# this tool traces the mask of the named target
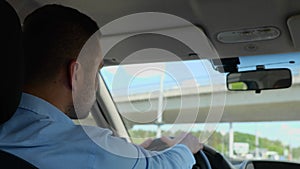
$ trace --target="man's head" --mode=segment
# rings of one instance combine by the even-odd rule
[[[25,62],[26,67],[25,78],[25,90],[46,100],[53,104],[70,116],[74,116],[74,107],[80,111],[89,111],[85,109],[81,110],[84,104],[90,104],[87,102],[95,96],[83,96],[83,92],[91,94],[96,89],[93,87],[93,91],[88,92],[83,90],[90,90],[90,86],[95,86],[98,67],[101,59],[100,47],[98,41],[98,36],[95,35],[99,28],[96,23],[89,17],[74,9],[58,5],[47,5],[36,10],[26,18],[23,25]],[[43,91],[46,87],[50,88],[51,92]],[[70,98],[75,100],[70,101]],[[63,99],[63,103],[58,103],[62,101]],[[86,97],[84,100],[82,97]]]

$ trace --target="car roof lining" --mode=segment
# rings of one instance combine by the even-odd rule
[[[125,2],[121,0],[112,0],[108,1],[104,0],[77,1],[71,0],[45,0],[41,1],[35,0],[22,1],[12,0],[8,0],[17,10],[22,20],[32,11],[42,5],[57,3],[76,8],[94,18],[98,23],[100,27],[116,19],[130,14],[142,12],[162,12],[172,14],[183,18],[189,21],[203,29],[209,39],[218,52],[220,58],[227,58],[239,56],[248,56],[265,54],[286,53],[300,51],[293,44],[292,38],[287,23],[288,18],[300,13],[300,1],[294,0],[267,0],[263,1],[259,0],[246,1],[234,0],[227,1],[221,0],[171,0],[133,0]],[[224,44],[218,41],[216,37],[219,32],[262,27],[269,26],[279,28],[281,35],[277,39],[253,42],[230,44]]]

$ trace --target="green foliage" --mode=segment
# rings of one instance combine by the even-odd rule
[[[300,147],[296,148],[295,147],[292,151],[292,155],[294,159],[300,159]]]
[[[140,144],[148,138],[154,138],[156,136],[156,132],[152,131],[140,130],[129,130],[129,134],[133,142],[133,143],[138,144]]]
[[[276,151],[279,155],[283,155],[284,149],[286,149],[286,146],[282,145],[284,144],[277,140],[276,141],[270,140],[266,138],[259,138],[259,148],[268,149],[266,150],[272,151]],[[250,150],[254,151],[256,146],[255,145],[255,135],[248,134],[236,132],[234,134],[234,141],[237,142],[245,142],[249,143],[250,149]]]
[[[284,149],[286,148],[281,142],[277,140],[275,141],[271,141],[265,138],[263,138],[259,140],[260,142],[261,147],[268,147],[266,148],[270,151],[274,151],[278,152],[279,155],[283,155]]]
[[[237,142],[245,142],[249,143],[250,149],[250,150],[254,150],[255,148],[255,136],[250,134],[241,133],[239,132],[235,132],[234,135],[234,141]]]
[[[246,83],[242,82],[232,82],[234,83],[230,83],[230,88],[233,90],[246,90],[248,88]]]
[[[191,133],[196,137],[201,138],[201,135],[209,136],[208,140],[204,140],[206,144],[207,144],[213,147],[220,152],[223,152],[225,155],[228,154],[229,146],[228,148],[229,142],[229,136],[227,132],[227,134],[223,136],[220,132],[214,132],[213,134],[206,132],[199,131],[195,132],[195,131]],[[283,155],[284,149],[290,149],[281,142],[277,140],[273,141],[266,138],[259,138],[259,148],[264,149],[271,151],[276,151],[279,155]],[[157,132],[153,131],[139,130],[129,130],[129,132],[132,138],[134,143],[139,144],[141,143],[148,138],[155,138]],[[236,132],[234,134],[234,142],[245,142],[249,143],[250,152],[255,150],[255,135],[248,134],[244,133]],[[300,158],[300,147],[298,148],[293,149],[293,157],[296,158]],[[177,131],[176,133],[172,133],[168,131],[162,131],[163,135],[174,136],[178,135],[182,131]]]

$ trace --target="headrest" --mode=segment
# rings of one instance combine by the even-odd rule
[[[2,23],[0,27],[0,55],[1,59],[0,74],[1,79],[0,88],[1,93],[0,120],[0,124],[1,124],[8,120],[15,112],[20,100],[21,96],[21,88],[23,81],[22,68],[23,70],[23,52],[21,42],[21,28],[20,21],[17,14],[13,8],[5,1],[0,0],[0,20]]]

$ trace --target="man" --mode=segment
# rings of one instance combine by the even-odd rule
[[[103,168],[107,169],[128,168],[191,168],[195,161],[192,154],[200,150],[201,145],[198,139],[189,134],[184,134],[173,139],[162,138],[171,148],[163,152],[150,152],[139,146],[131,144],[122,139],[111,136],[111,131],[101,128],[75,125],[70,118],[81,118],[86,116],[95,100],[95,92],[98,86],[97,81],[98,72],[102,65],[102,61],[96,23],[88,17],[76,10],[58,5],[47,5],[35,11],[26,18],[23,25],[26,71],[24,91],[19,108],[11,119],[0,127],[0,149],[10,152],[30,162],[39,168]],[[142,145],[146,146],[150,144],[148,142]],[[178,141],[181,144],[175,145]]]

